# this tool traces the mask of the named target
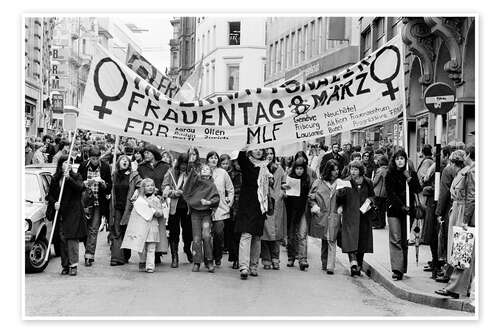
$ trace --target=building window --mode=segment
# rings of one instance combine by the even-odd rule
[[[212,66],[212,75],[211,80],[212,78],[211,87],[211,91],[212,93],[215,92],[216,88],[215,90],[215,73],[216,75],[215,67],[215,63],[213,63]]]
[[[229,45],[240,45],[240,22],[229,22]]]
[[[212,48],[215,49],[216,47],[216,27],[214,24],[213,29],[213,35],[212,40],[213,38],[213,44]]]
[[[282,64],[283,64],[282,60],[283,48],[283,39],[280,39],[278,47],[277,57],[277,71],[279,72],[283,69]]]
[[[269,73],[272,74],[274,69],[273,65],[274,49],[273,44],[272,43],[269,47]]]
[[[274,66],[273,64],[274,69],[274,73],[276,73],[280,70],[278,68],[279,58],[278,41],[276,41],[274,45],[274,56],[273,60]]]
[[[385,28],[385,20],[383,17],[378,19],[377,20],[375,23],[376,45],[377,50],[379,48],[384,44]]]
[[[203,56],[205,53],[205,35],[202,35],[202,43],[201,52]]]
[[[210,29],[207,33],[207,48],[206,53],[208,54],[211,48],[210,32]]]
[[[367,55],[371,53],[371,31],[372,30],[368,29],[366,31],[362,33],[361,38],[361,57],[363,58],[367,56]]]
[[[296,33],[294,32],[292,32],[291,37],[291,54],[290,58],[291,66],[294,66],[296,63],[296,55],[297,51],[296,38]]]
[[[291,50],[290,35],[286,36],[286,43],[285,41],[286,49],[286,62],[285,66],[286,68],[290,68],[291,66]]]
[[[392,28],[391,34],[391,38],[399,34],[402,24],[402,17],[393,17],[392,20],[392,25],[391,30]]]
[[[303,51],[302,39],[303,39],[302,33],[302,29],[298,29],[297,32],[297,58],[296,64],[297,64],[301,63],[302,59]]]
[[[311,47],[310,56],[313,57],[317,55],[317,47],[316,43],[317,37],[316,25],[314,21],[310,23],[310,31],[311,41],[310,45]]]
[[[303,39],[303,48],[304,52],[303,55],[304,55],[302,60],[308,59],[310,55],[310,49],[311,51],[310,44],[310,37],[309,35],[310,29],[308,29],[308,25],[305,25],[303,31],[304,38]]]
[[[228,80],[227,79],[228,84],[227,87],[229,91],[238,91],[239,89],[239,65],[229,65],[227,66]]]
[[[318,38],[318,54],[321,54],[323,51],[323,25],[322,27],[323,21],[321,17],[317,20]]]

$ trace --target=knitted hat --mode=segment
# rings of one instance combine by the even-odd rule
[[[147,151],[151,152],[153,154],[156,161],[160,161],[162,159],[162,155],[160,151],[156,146],[151,144],[147,144],[144,148],[144,152]]]

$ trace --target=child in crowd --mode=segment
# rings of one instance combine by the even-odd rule
[[[154,181],[149,178],[145,178],[141,183],[138,196],[134,203],[129,222],[126,230],[121,248],[125,248],[137,251],[140,255],[139,270],[153,273],[155,269],[155,252],[156,246],[160,241],[158,218],[164,216],[160,199],[154,195],[155,189]]]

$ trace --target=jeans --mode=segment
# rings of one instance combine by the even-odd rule
[[[217,221],[213,221],[212,224],[213,247],[213,255],[215,260],[221,260],[223,255],[224,241],[224,226],[226,222],[227,224],[226,220],[219,220]]]
[[[336,252],[337,242],[335,241],[322,240],[321,245],[321,258],[322,266],[328,270],[333,271],[335,267]]]
[[[228,260],[231,262],[238,261],[238,256],[240,237],[241,239],[241,233],[237,232],[234,231],[235,227],[234,229],[235,224],[234,219],[229,219],[231,220],[226,220],[225,225],[225,239],[226,237],[226,230],[227,232],[227,236],[228,240],[227,244],[229,253]]]
[[[246,270],[250,269],[256,271],[258,267],[258,263],[260,255],[261,247],[260,236],[253,236],[248,233],[242,233],[239,244],[239,257],[240,271],[246,269]]]
[[[91,213],[91,218],[87,225],[87,239],[85,245],[85,259],[94,259],[98,233],[99,228],[101,221],[101,217],[100,210],[99,206],[93,206]]]
[[[212,252],[213,252],[212,246],[211,227],[211,212],[207,211],[197,212],[193,211],[191,215],[192,228],[193,236],[193,260],[195,264],[201,264],[204,258],[209,261],[213,260]]]
[[[301,262],[307,262],[307,222],[304,214],[299,215],[292,212],[291,211],[291,215],[288,215],[288,224],[287,229],[288,233],[287,252],[289,260],[293,260],[297,259]],[[287,215],[289,209],[287,205]]]
[[[361,269],[363,265],[363,263],[364,253],[361,253],[357,251],[351,251],[353,252],[348,252],[348,256],[350,263],[351,266],[355,265],[358,266],[358,269]]]
[[[396,217],[388,217],[389,231],[389,244],[390,254],[391,270],[394,272],[407,273],[408,255],[408,251],[407,230],[406,220],[404,217],[400,218]]]
[[[177,208],[175,215],[170,215],[168,220],[169,240],[172,243],[178,244],[180,239],[180,229],[182,226],[182,234],[183,246],[184,252],[189,252],[193,239],[193,235],[191,221],[187,209],[181,209]]]
[[[280,241],[268,241],[262,240],[261,243],[261,252],[262,264],[265,265],[271,265],[271,263],[278,263],[279,265],[280,259],[279,261],[280,249]]]
[[[61,266],[65,268],[72,267],[77,267],[79,259],[79,241],[76,239],[65,239],[62,230],[64,228],[59,228],[60,243],[61,262]]]
[[[140,259],[140,263],[146,263],[146,269],[155,269],[155,256],[156,244],[158,243],[152,242],[145,242],[145,245],[143,250],[140,254],[139,252]]]
[[[110,230],[112,242],[111,247],[111,261],[118,262],[128,262],[131,256],[131,249],[121,249],[121,245],[126,231],[127,225],[119,225],[123,215],[123,211],[115,210],[114,219],[114,224],[110,226]]]

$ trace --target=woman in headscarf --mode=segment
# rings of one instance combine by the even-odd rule
[[[408,160],[406,152],[401,149],[396,151],[392,157],[386,177],[387,207],[387,212],[389,228],[389,242],[392,277],[395,280],[401,280],[407,271],[408,251],[406,216],[414,209],[413,198],[408,207],[406,202],[407,190],[407,183],[410,193],[410,198],[421,192],[421,188],[416,171],[410,171],[407,166]]]
[[[280,186],[287,181],[285,172],[282,168],[276,161],[275,152],[274,148],[266,148],[266,157],[269,162],[268,168],[273,176],[273,183],[270,189],[270,201],[272,202],[272,206],[266,216],[264,231],[261,242],[261,256],[264,269],[279,269],[280,242],[284,239],[286,227],[286,214],[284,202],[284,192]]]
[[[261,244],[260,239],[263,234],[265,215],[268,211],[269,182],[271,175],[267,167],[269,162],[265,157],[265,152],[261,149],[257,149],[249,152],[240,151],[238,157],[238,161],[242,174],[242,182],[240,196],[240,201],[245,205],[240,205],[236,219],[235,231],[241,233],[239,247],[240,279],[247,279],[249,272],[251,276],[258,276],[258,263],[260,255]]]

